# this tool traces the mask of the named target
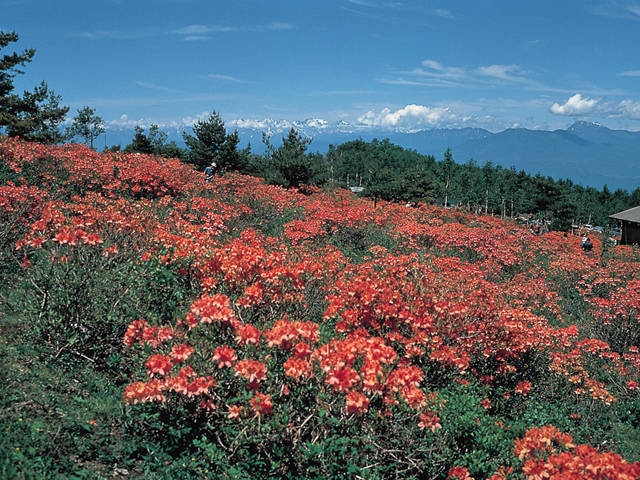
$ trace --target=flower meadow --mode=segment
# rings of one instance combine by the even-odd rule
[[[77,435],[101,439],[78,457],[61,452],[57,468],[87,472],[86,477],[185,478],[640,479],[640,252],[637,247],[615,246],[596,236],[592,252],[582,252],[579,238],[559,231],[538,235],[508,220],[423,204],[415,208],[361,198],[344,189],[282,189],[257,178],[229,173],[205,183],[203,174],[177,160],[138,154],[97,153],[81,145],[47,146],[0,137],[0,264],[26,336],[42,345],[60,372],[87,367],[109,380],[117,408],[103,428],[93,424]],[[33,459],[12,449],[13,468],[4,463],[4,472],[17,472]],[[111,459],[104,451],[121,446]],[[9,422],[4,435],[18,430]],[[47,454],[33,446],[40,461]],[[6,411],[17,411],[18,399]]]

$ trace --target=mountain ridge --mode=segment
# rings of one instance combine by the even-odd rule
[[[441,159],[448,147],[451,151],[454,161],[461,163],[473,160],[480,165],[490,162],[495,165],[522,170],[531,175],[540,175],[558,180],[567,178],[576,184],[601,189],[606,185],[611,190],[621,189],[632,191],[640,187],[640,133],[624,130],[612,130],[601,124],[577,121],[565,129],[547,130],[535,130],[524,128],[511,128],[495,133],[481,128],[473,127],[412,130],[394,130],[386,128],[376,128],[340,121],[333,124],[320,119],[311,118],[301,121],[278,121],[270,119],[259,121],[238,120],[225,124],[228,131],[238,130],[241,148],[250,145],[254,153],[265,153],[261,135],[266,132],[276,146],[292,127],[302,135],[311,138],[309,152],[326,153],[331,145],[335,146],[358,139],[366,141],[387,139],[396,145]],[[110,144],[128,145],[133,137],[133,128],[123,130],[109,129]],[[169,138],[180,146],[184,145],[180,129],[174,128],[173,132],[168,132]]]

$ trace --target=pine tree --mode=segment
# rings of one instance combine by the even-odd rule
[[[141,126],[135,126],[135,133],[131,143],[125,147],[124,151],[127,153],[131,153],[135,152],[139,153],[150,154],[154,153],[154,148],[151,140],[144,132],[144,128]]]
[[[69,137],[79,136],[85,139],[86,145],[93,149],[93,141],[101,134],[105,132],[105,130],[102,118],[95,114],[95,109],[86,106],[77,111],[77,115],[73,120],[72,124],[67,130]]]
[[[61,97],[50,90],[47,84],[43,81],[31,91],[25,91],[22,96],[15,94],[13,80],[16,75],[25,73],[20,67],[24,66],[32,60],[35,53],[35,49],[28,49],[18,53],[6,54],[0,57],[0,128],[4,128],[7,135],[12,136],[18,136],[26,140],[48,143],[58,143],[68,138],[60,132],[59,127],[64,120],[69,108],[60,105]],[[5,48],[10,44],[18,41],[19,37],[15,32],[0,32],[0,50]]]
[[[194,135],[190,135],[184,132],[183,135],[185,142],[190,151],[188,160],[192,163],[199,169],[203,169],[214,161],[217,165],[219,170],[237,170],[241,169],[242,165],[240,165],[241,158],[237,150],[237,146],[239,142],[237,131],[227,135],[224,124],[219,114],[215,111],[211,113],[208,119],[196,122],[193,127],[193,131]]]

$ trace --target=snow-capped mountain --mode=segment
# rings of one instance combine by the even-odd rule
[[[410,132],[341,121],[332,123],[322,119],[312,118],[300,121],[293,121],[269,119],[259,120],[236,120],[224,122],[228,131],[238,130],[241,148],[250,145],[253,153],[264,153],[263,133],[277,146],[293,127],[301,135],[312,139],[309,152],[327,153],[330,145],[336,146],[354,140],[388,139],[391,143],[442,159],[445,149],[450,148],[455,162],[462,163],[472,159],[480,165],[488,162],[508,168],[515,168],[533,175],[539,174],[557,179],[571,179],[574,183],[601,188],[606,185],[612,190],[620,188],[632,191],[640,186],[640,132],[613,130],[599,124],[583,122],[576,122],[567,129],[550,131],[514,128],[495,133],[479,128],[431,129]],[[105,144],[126,146],[133,137],[133,128],[122,130],[111,129],[107,131]],[[164,129],[168,136],[180,146],[184,146],[182,131],[191,129],[177,127],[170,130]]]

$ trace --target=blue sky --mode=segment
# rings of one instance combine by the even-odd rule
[[[410,129],[481,127],[496,132],[512,127],[539,129],[565,128],[576,120],[595,121],[612,128],[640,131],[640,1],[612,0],[564,0],[510,1],[277,0],[0,0],[0,30],[18,32],[21,41],[11,49],[36,48],[36,57],[14,81],[19,90],[30,89],[43,79],[71,108],[70,116],[87,104],[110,125],[155,123],[165,128],[186,126],[216,110],[228,127],[255,124],[267,119],[298,121],[312,118],[331,123],[341,121],[365,126]]]

